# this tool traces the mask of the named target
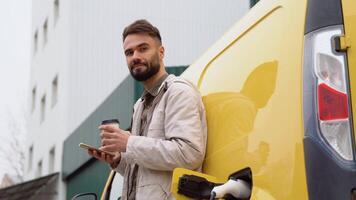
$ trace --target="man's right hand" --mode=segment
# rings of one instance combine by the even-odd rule
[[[110,155],[93,150],[88,150],[88,154],[101,161],[108,163],[111,167],[111,168],[115,169],[118,165],[120,163],[121,157],[121,153],[119,152],[115,153],[115,156]]]

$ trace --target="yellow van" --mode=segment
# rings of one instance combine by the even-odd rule
[[[223,184],[233,177],[248,182],[252,192],[247,199],[269,200],[292,199],[356,199],[356,159],[354,121],[356,115],[352,108],[356,108],[356,0],[261,0],[251,10],[202,56],[181,75],[196,84],[202,93],[207,112],[208,130],[207,152],[202,174],[183,169],[175,169],[172,190],[177,199],[191,199],[180,187],[185,176],[200,177],[215,186],[219,183]],[[109,199],[111,184],[114,173],[112,173],[105,188],[102,199]],[[226,199],[237,199],[227,194]],[[199,194],[199,185],[193,189]]]
[[[207,112],[208,130],[208,140],[207,153],[204,165],[204,173],[216,177],[219,182],[226,182],[231,175],[247,168],[251,171],[252,199],[266,200],[271,199],[356,199],[356,181],[355,138],[353,122],[356,112],[352,112],[352,108],[356,108],[356,97],[352,92],[356,93],[356,0],[262,0],[241,20],[184,73],[185,77],[197,84],[203,96]]]

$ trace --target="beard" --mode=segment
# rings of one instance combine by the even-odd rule
[[[159,72],[160,66],[159,59],[158,55],[149,62],[141,60],[135,60],[129,65],[130,73],[135,80],[140,81],[145,81],[147,80]]]

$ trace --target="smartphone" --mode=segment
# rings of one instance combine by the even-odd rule
[[[84,143],[80,143],[79,146],[80,147],[87,150],[94,150],[101,153],[104,153],[111,156],[115,156],[115,154],[111,152],[105,151],[99,149]]]

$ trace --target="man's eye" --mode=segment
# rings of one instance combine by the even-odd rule
[[[133,55],[133,51],[126,51],[125,54],[127,56],[129,56]]]

